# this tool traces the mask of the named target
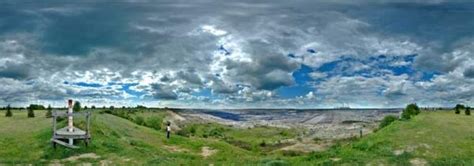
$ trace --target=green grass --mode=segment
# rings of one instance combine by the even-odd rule
[[[424,112],[408,121],[397,121],[373,134],[358,140],[337,144],[329,150],[324,152],[314,153],[303,159],[316,161],[316,163],[357,164],[363,165],[368,163],[377,164],[406,165],[413,159],[422,159],[433,165],[474,165],[474,135],[474,116],[457,115],[451,112]],[[403,153],[395,155],[396,151]],[[338,162],[332,161],[337,158]]]
[[[452,112],[424,112],[408,121],[396,121],[373,134],[360,139],[342,140],[326,151],[297,155],[293,157],[286,156],[281,153],[268,153],[262,149],[253,149],[247,150],[230,143],[225,138],[231,138],[254,145],[258,144],[263,140],[270,144],[279,140],[295,137],[296,133],[284,129],[264,127],[259,127],[248,129],[239,129],[216,124],[193,124],[196,128],[195,136],[185,137],[177,135],[172,135],[172,139],[167,140],[163,131],[139,125],[127,119],[108,114],[102,114],[95,112],[92,117],[92,144],[86,148],[80,142],[81,149],[73,150],[62,147],[53,149],[49,141],[51,137],[51,119],[44,118],[44,111],[35,111],[36,118],[26,118],[26,111],[20,112],[15,109],[13,118],[0,117],[0,163],[7,164],[44,164],[57,162],[65,164],[73,164],[85,162],[94,163],[109,162],[114,165],[206,165],[210,164],[221,165],[337,165],[364,165],[368,164],[403,165],[409,165],[411,160],[416,158],[427,162],[432,165],[474,165],[474,128],[474,116],[457,115]],[[94,153],[101,157],[97,159],[86,158],[75,161],[64,161],[63,159],[85,153]],[[156,113],[150,112],[139,112],[133,115],[146,117],[155,116],[164,119],[166,111]],[[215,128],[224,128],[221,132],[222,137],[201,137],[206,133]],[[206,158],[201,155],[204,146],[217,150],[215,154]],[[85,124],[80,121],[76,121],[79,126]],[[397,155],[396,151],[403,152]]]
[[[278,128],[274,127],[262,126],[258,126],[250,128],[243,129],[230,126],[223,125],[215,123],[194,123],[188,124],[183,128],[184,134],[178,133],[190,137],[211,138],[218,139],[225,142],[229,143],[233,145],[247,150],[251,150],[257,152],[270,152],[282,146],[287,145],[280,143],[280,141],[296,137],[297,135],[297,131],[292,129]]]

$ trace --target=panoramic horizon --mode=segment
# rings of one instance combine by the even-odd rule
[[[474,98],[474,13],[474,2],[453,2],[440,0],[407,2],[367,2],[285,1],[231,1],[219,2],[199,0],[189,2],[181,1],[93,1],[66,2],[51,0],[37,2],[21,1],[0,1],[0,85],[0,106],[26,106],[30,104],[51,105],[55,107],[65,107],[67,98],[79,101],[85,106],[136,106],[180,108],[299,108],[402,108],[411,103],[416,103],[421,107],[452,107],[459,103],[473,106]]]

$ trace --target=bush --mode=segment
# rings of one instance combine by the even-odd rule
[[[35,116],[34,111],[32,107],[28,107],[28,111],[27,116],[29,118],[34,118]]]
[[[5,115],[7,117],[12,117],[13,115],[12,111],[11,113],[11,108],[9,104],[6,108],[7,110],[7,111]]]
[[[412,103],[412,104],[407,105],[406,110],[410,110],[408,111],[412,114],[410,115],[417,115],[421,112],[420,111],[419,107],[415,104]]]
[[[183,129],[176,132],[178,133],[175,134],[182,136],[187,137],[191,136],[190,132],[187,130]]]
[[[144,118],[140,116],[137,116],[134,120],[135,123],[139,125],[144,125],[145,123]]]
[[[407,105],[405,109],[404,109],[402,113],[401,118],[402,119],[406,120],[411,119],[411,117],[419,114],[420,112],[420,111],[419,107],[415,104],[412,103],[412,104]]]
[[[261,140],[263,141],[259,144],[259,146],[264,147],[266,146],[266,144],[265,140]]]
[[[214,128],[213,128],[210,130],[209,131],[207,135],[207,136],[214,137],[222,137],[224,136],[223,131],[224,133],[224,128],[218,127]]]
[[[161,130],[162,120],[161,118],[155,117],[151,117],[147,118],[145,126],[158,130]]]
[[[401,119],[406,120],[412,119],[411,118],[411,116],[409,112],[404,109],[401,116]]]
[[[381,122],[379,126],[379,128],[381,128],[385,127],[389,125],[398,119],[396,116],[390,115],[389,116],[385,116]]]
[[[466,115],[470,115],[470,107],[466,107],[465,112]]]

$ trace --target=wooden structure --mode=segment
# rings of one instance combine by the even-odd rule
[[[62,112],[54,111],[52,115],[53,121],[53,135],[51,141],[53,145],[54,148],[56,148],[56,145],[59,144],[69,148],[75,148],[73,149],[80,148],[73,144],[74,140],[83,140],[87,147],[90,142],[91,136],[89,130],[90,132],[90,121],[91,113],[89,112],[77,113],[73,113],[72,108],[72,100],[69,100],[69,107],[68,112]],[[75,117],[76,116],[85,116],[86,122],[86,128],[84,129],[80,129],[76,127],[73,126],[73,117]],[[63,128],[57,129],[57,119],[62,117],[68,117],[68,126],[67,126]],[[64,141],[68,139],[68,143]]]

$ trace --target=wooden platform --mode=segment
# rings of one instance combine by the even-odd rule
[[[80,147],[73,145],[71,145],[67,143],[60,140],[54,139],[50,140],[54,143],[56,143],[66,147],[74,149],[78,149]]]
[[[51,140],[53,144],[54,148],[56,148],[56,144],[62,145],[69,148],[78,148],[80,147],[68,144],[66,140],[71,140],[69,139],[77,140],[83,140],[86,146],[90,143],[91,137],[89,130],[90,124],[90,120],[91,112],[77,113],[70,114],[66,112],[60,112],[54,111],[53,114],[53,134]],[[68,132],[68,127],[64,127],[59,129],[55,128],[57,127],[57,118],[60,117],[74,116],[78,116],[79,115],[84,115],[86,119],[86,125],[85,130],[74,127],[72,132]]]
[[[86,132],[78,128],[74,127],[73,128],[73,132],[69,132],[67,127],[63,127],[65,128],[62,128],[56,131],[56,135],[67,136],[75,136],[86,135]]]

